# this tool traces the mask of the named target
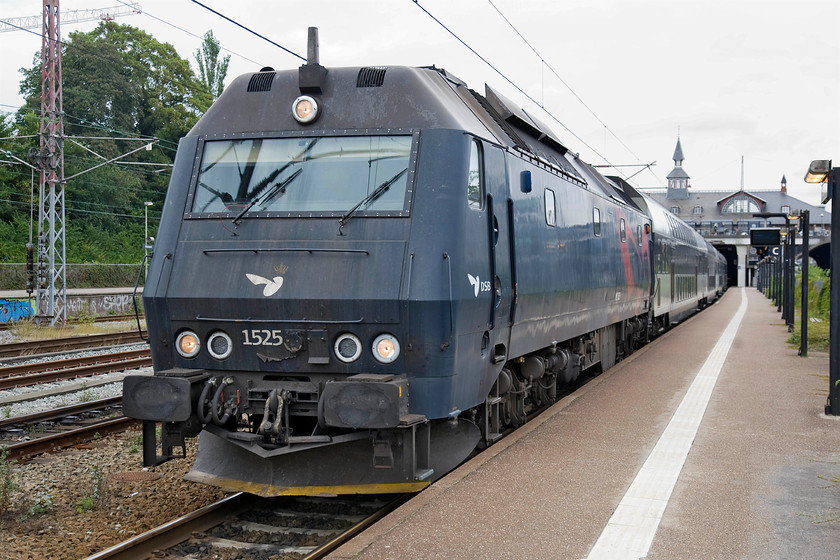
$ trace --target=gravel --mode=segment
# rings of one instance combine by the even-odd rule
[[[187,459],[172,460],[156,467],[144,468],[142,464],[142,437],[139,429],[105,437],[94,442],[54,453],[45,454],[21,464],[0,461],[0,557],[11,560],[68,560],[84,558],[224,497],[225,493],[216,488],[182,480],[194,460],[197,441],[187,440]],[[0,416],[13,416],[121,394],[123,372],[39,385],[35,388],[22,388],[0,391]],[[0,343],[13,341],[7,331],[0,331]],[[22,397],[29,399],[23,402],[11,402]]]
[[[139,430],[103,438],[91,444],[56,453],[47,454],[26,463],[13,465],[10,478],[18,487],[13,493],[10,507],[0,515],[0,556],[13,560],[63,560],[82,559],[222,498],[225,494],[217,489],[182,480],[191,465],[191,460],[174,460],[152,468],[143,468]],[[151,472],[161,475],[157,480],[136,480],[140,476],[129,476],[136,472]],[[188,443],[188,453],[194,457],[196,445],[192,441]]]
[[[116,372],[68,382],[56,382],[46,383],[36,386],[22,387],[0,391],[0,416],[5,417],[21,416],[52,409],[109,397],[120,396],[122,392],[122,380],[126,372]],[[143,368],[134,372],[151,371],[151,368]],[[20,401],[22,397],[30,400]],[[53,393],[60,389],[62,393]]]
[[[129,344],[79,350],[63,353],[56,353],[8,358],[0,360],[0,367],[7,365],[18,365],[54,361],[74,357],[84,357],[107,354],[124,351],[131,351],[135,350],[148,349],[148,344],[144,343],[139,343],[135,344]]]

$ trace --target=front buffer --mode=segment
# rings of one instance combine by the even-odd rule
[[[417,492],[461,463],[477,445],[480,435],[478,426],[464,419],[443,420],[430,422],[418,415],[406,415],[396,429],[354,431],[340,435],[311,437],[311,442],[302,441],[275,449],[267,449],[257,443],[258,435],[241,432],[230,432],[209,424],[201,433],[196,461],[185,479],[217,486],[230,491],[242,491],[266,497],[285,495],[330,495]]]

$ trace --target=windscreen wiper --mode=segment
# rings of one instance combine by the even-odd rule
[[[216,198],[220,199],[226,206],[234,201],[233,200],[232,196],[227,192],[220,191],[212,187],[199,180],[198,185],[211,193],[215,196],[206,202],[200,211],[205,211],[208,206],[214,202]]]
[[[339,222],[339,235],[343,235],[342,229],[346,223],[350,220],[357,210],[363,206],[371,204],[384,194],[401,176],[407,172],[408,168],[404,168],[394,176],[382,183],[346,213]]]
[[[254,199],[246,205],[232,221],[233,224],[237,224],[241,219],[245,213],[249,211],[253,206],[259,202],[267,201],[279,193],[284,194],[287,186],[299,176],[303,169],[299,169],[282,181],[277,183],[263,194],[263,196]]]

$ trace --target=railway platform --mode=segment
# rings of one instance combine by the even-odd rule
[[[370,529],[330,554],[331,560],[358,559],[636,559],[836,559],[840,553],[840,419],[823,415],[828,388],[828,354],[802,358],[785,342],[789,335],[774,306],[755,288],[731,288],[719,302],[691,318],[561,400],[526,425],[444,477]]]

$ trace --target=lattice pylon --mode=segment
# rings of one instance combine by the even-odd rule
[[[45,274],[39,274],[38,291],[38,309],[36,317],[41,320],[49,319],[50,324],[66,322],[66,275],[64,169],[64,141],[59,0],[43,0],[42,52],[42,89],[40,131],[39,227],[38,244],[39,270],[43,270]]]

